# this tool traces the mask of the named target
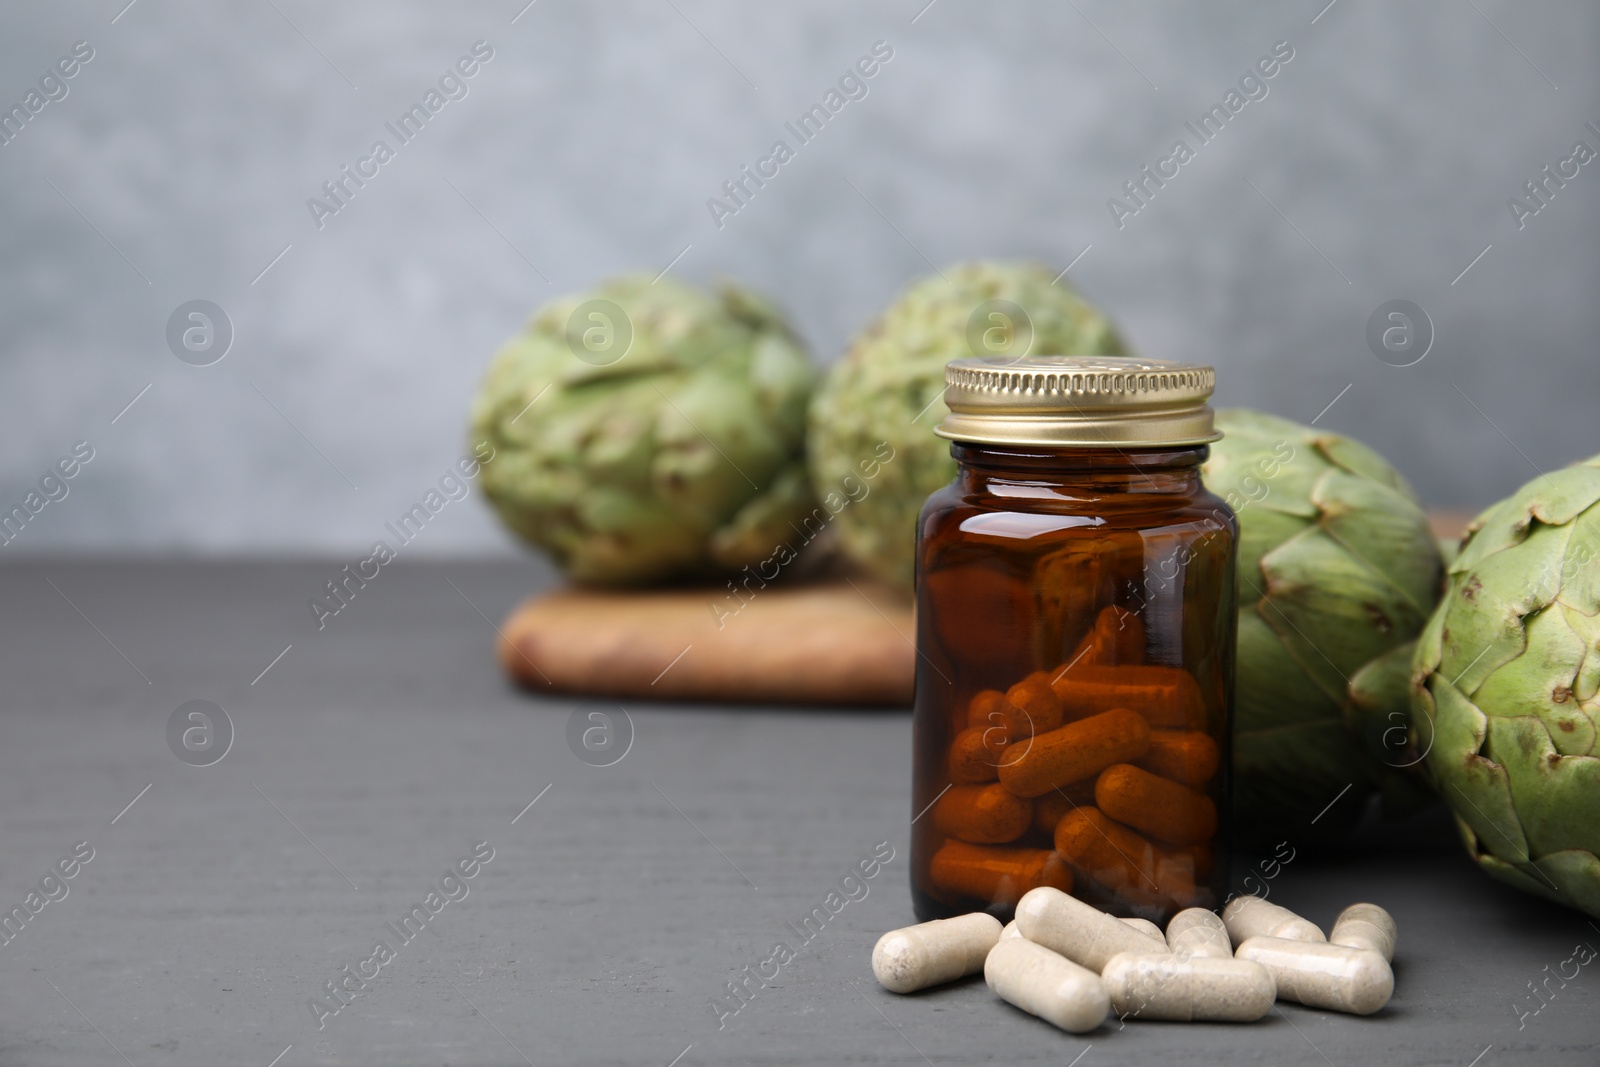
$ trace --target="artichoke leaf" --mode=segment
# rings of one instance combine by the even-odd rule
[[[1532,879],[1539,887],[1535,892],[1578,908],[1592,915],[1600,916],[1600,857],[1591,851],[1573,849],[1542,856],[1531,864],[1539,876]],[[1551,883],[1562,888],[1559,895],[1551,889]]]
[[[1339,472],[1331,472],[1319,481],[1312,495],[1323,515],[1322,525],[1329,535],[1364,563],[1374,573],[1387,579],[1411,606],[1415,623],[1408,621],[1405,627],[1414,629],[1428,613],[1436,599],[1441,572],[1425,513],[1410,497],[1379,482]]]
[[[1476,567],[1481,560],[1525,540],[1536,522],[1549,527],[1564,526],[1600,498],[1600,467],[1579,464],[1543,475],[1524,486],[1514,495],[1491,508],[1474,523],[1482,523],[1459,555],[1451,573],[1461,573]]]
[[[764,417],[776,421],[786,434],[803,432],[805,422],[807,401],[816,379],[816,370],[803,351],[788,338],[780,336],[765,336],[757,339],[751,358],[749,380],[758,408]]]
[[[1434,743],[1427,756],[1428,769],[1440,791],[1460,819],[1471,827],[1478,845],[1519,863],[1528,861],[1528,848],[1511,796],[1509,777],[1504,767],[1483,753],[1490,723],[1486,716],[1447,680],[1435,674],[1429,685],[1434,707]]]
[[[1469,840],[1468,845],[1469,852],[1481,868],[1492,877],[1519,890],[1560,903],[1572,903],[1569,899],[1561,893],[1550,874],[1538,864],[1515,865],[1506,862],[1493,854],[1478,849],[1478,842]]]
[[[797,454],[791,443],[802,429],[798,422],[787,432],[775,425],[771,416],[749,402],[746,390],[729,388],[725,381],[711,376],[697,376],[671,397],[672,414],[682,420],[671,419],[675,433],[682,433],[682,425],[686,422],[694,435],[702,437],[726,459],[728,467],[744,481],[747,492],[760,491],[749,484],[764,485]]]
[[[1261,616],[1287,644],[1302,648],[1296,655],[1327,691],[1343,693],[1350,675],[1366,662],[1405,641],[1423,625],[1425,618],[1393,584],[1348,552],[1321,528],[1313,528],[1275,549],[1262,561],[1269,580]]]
[[[1319,512],[1310,497],[1316,481],[1329,470],[1304,427],[1285,419],[1250,410],[1229,409],[1223,420],[1229,446],[1213,448],[1206,466],[1206,485],[1229,500],[1237,510],[1265,505],[1281,513],[1313,520]]]
[[[656,412],[655,440],[658,450],[652,461],[652,481],[662,497],[675,505],[683,515],[727,515],[760,490],[782,460],[769,443],[770,436],[747,407],[719,406],[711,384],[700,384],[681,391]]]
[[[1594,504],[1584,511],[1574,520],[1557,576],[1560,589],[1559,600],[1587,616],[1600,616],[1600,504]]]
[[[1270,497],[1259,503],[1250,503],[1236,509],[1241,518],[1237,566],[1241,575],[1248,575],[1259,585],[1263,585],[1262,560],[1268,552],[1314,526],[1314,517],[1308,517],[1296,509],[1285,509],[1276,506],[1276,502]]]
[[[1399,495],[1410,500],[1416,500],[1416,493],[1401,474],[1370,447],[1355,439],[1327,433],[1317,441],[1318,450],[1332,463],[1360,479],[1373,481],[1393,490]]]
[[[1514,500],[1507,499],[1490,506],[1473,519],[1467,527],[1458,550],[1450,564],[1449,575],[1454,576],[1470,570],[1479,560],[1521,543],[1528,531],[1528,516],[1525,508],[1519,508]]]
[[[1343,695],[1343,688],[1327,689],[1319,687],[1275,631],[1261,617],[1259,605],[1256,611],[1241,612],[1238,621],[1238,639],[1235,731],[1241,734],[1336,720],[1340,717],[1339,702]]]
[[[1444,669],[1464,671],[1461,688],[1469,693],[1504,662],[1499,657],[1514,644],[1527,644],[1524,621],[1551,603],[1560,592],[1561,565],[1572,526],[1537,526],[1518,547],[1482,559],[1477,567],[1460,574],[1452,586],[1457,598],[1452,605],[1451,640],[1447,637]],[[1494,645],[1490,655],[1476,660],[1484,647]]]
[[[1350,700],[1344,706],[1345,723],[1375,757],[1391,767],[1403,767],[1415,762],[1415,757],[1410,755],[1412,728],[1410,709],[1411,695],[1411,664],[1415,651],[1414,642],[1406,642],[1368,662],[1351,677],[1349,687]]]
[[[1447,613],[1441,604],[1432,614],[1416,639],[1416,646],[1412,664],[1412,684],[1414,699],[1426,695],[1425,685],[1429,675],[1439,668],[1443,652],[1443,637]]]
[[[1560,605],[1551,605],[1522,620],[1527,637],[1527,650],[1489,675],[1473,692],[1472,699],[1479,708],[1494,709],[1493,715],[1537,716],[1557,752],[1564,754],[1587,754],[1593,750],[1596,728],[1574,693],[1575,667],[1584,657],[1584,642],[1570,627]]]
[[[817,502],[809,483],[803,461],[796,460],[782,471],[765,491],[745,503],[726,524],[712,533],[710,543],[711,558],[724,569],[735,570],[747,566],[757,566],[757,577],[769,581],[793,558],[808,539],[800,530],[801,520],[819,514],[825,518],[830,516]],[[758,565],[772,562],[771,569]]]
[[[1435,669],[1464,693],[1473,694],[1481,683],[1496,670],[1520,656],[1526,648],[1526,637],[1516,616],[1501,620],[1503,625],[1491,629],[1484,625],[1485,621],[1468,612],[1456,610],[1457,605],[1447,604],[1440,608],[1438,614],[1444,618],[1440,660]]]
[[[657,446],[652,433],[654,420],[650,411],[633,406],[617,405],[607,417],[594,420],[573,429],[581,431],[575,442],[582,444],[569,455],[584,466],[601,482],[626,485],[641,490],[648,484],[652,458]],[[561,430],[553,425],[551,436],[552,445],[561,437]]]
[[[562,388],[575,392],[595,389],[626,379],[657,378],[670,381],[672,375],[682,370],[681,362],[671,352],[655,350],[636,353],[630,352],[612,362],[591,363],[575,359],[563,353],[557,353],[560,369],[553,380]]]
[[[1563,604],[1562,611],[1569,628],[1583,645],[1582,659],[1573,680],[1573,694],[1580,702],[1589,703],[1600,693],[1600,615],[1587,615]],[[1594,711],[1588,712],[1593,717]]]
[[[1557,753],[1542,722],[1535,716],[1491,716],[1487,723],[1487,753],[1504,768],[1509,779],[1515,820],[1525,840],[1528,856],[1535,858],[1574,847],[1600,853],[1600,759],[1587,756],[1563,756]]]

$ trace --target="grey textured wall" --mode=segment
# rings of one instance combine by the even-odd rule
[[[82,39],[95,53],[0,151],[0,499],[13,503],[80,439],[95,456],[6,550],[358,551],[462,454],[464,411],[488,355],[540,301],[618,270],[666,268],[689,279],[736,276],[780,298],[825,360],[913,275],[964,257],[1031,255],[1062,265],[1148,355],[1215,362],[1223,403],[1256,405],[1308,422],[1337,397],[1321,424],[1359,435],[1396,460],[1434,504],[1477,506],[1545,469],[1597,451],[1600,164],[1586,165],[1519,228],[1505,202],[1581,140],[1600,150],[1599,10],[1586,4],[1324,2],[1210,4],[829,2],[760,5],[677,0],[585,4],[570,0],[482,4],[247,2],[224,4],[105,1],[7,6],[0,15],[0,100],[9,108]],[[820,135],[720,229],[705,203],[880,39],[894,56]],[[342,210],[318,226],[305,202],[369,147],[479,39],[494,57]],[[1178,138],[1279,40],[1295,55],[1209,144],[1118,229],[1106,201]],[[1365,325],[1379,304],[1402,297],[1423,306],[1437,335],[1422,363],[1394,368],[1369,352]],[[180,363],[164,340],[169,314],[196,297],[219,303],[235,327],[231,351],[211,367]],[[509,542],[477,499],[453,505],[409,551],[509,552]]]

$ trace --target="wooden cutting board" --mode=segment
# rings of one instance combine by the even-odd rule
[[[505,622],[496,653],[505,669],[518,682],[535,690],[667,700],[853,705],[907,705],[911,701],[915,661],[913,611],[896,591],[861,576],[833,576],[758,590],[743,604],[723,586],[652,591],[602,591],[569,589],[533,598],[520,605]],[[1435,512],[1429,516],[1437,536],[1456,536],[1471,516],[1465,513]]]
[[[911,701],[915,658],[913,613],[909,603],[889,587],[852,575],[760,589],[741,603],[724,586],[653,591],[604,591],[569,589],[529,599],[506,620],[496,652],[511,677],[530,689],[653,699],[849,705],[908,705]]]

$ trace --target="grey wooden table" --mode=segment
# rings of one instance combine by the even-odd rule
[[[1362,849],[1318,854],[1303,848],[1271,883],[1273,897],[1325,924],[1344,902],[1372,898],[1399,918],[1398,994],[1381,1015],[1362,1020],[1286,1005],[1257,1025],[1141,1024],[1070,1037],[997,1002],[978,979],[916,997],[893,997],[873,984],[867,956],[880,932],[911,921],[906,880],[910,719],[905,713],[654,706],[533,697],[504,686],[490,656],[494,621],[548,575],[533,565],[390,565],[319,632],[306,603],[344,562],[247,565],[116,564],[62,560],[0,567],[4,637],[0,644],[0,909],[23,908],[0,952],[0,1064],[737,1064],[862,1063],[1479,1065],[1600,1062],[1597,966],[1566,963],[1580,942],[1600,947],[1597,923],[1497,886],[1471,868],[1437,816],[1374,831]],[[168,720],[191,699],[219,705],[234,729],[227,755],[213,764],[223,725],[184,718],[170,746]],[[860,860],[892,852],[874,880],[840,885]],[[592,743],[601,753],[568,743],[573,712]],[[765,965],[781,941],[793,958]]]

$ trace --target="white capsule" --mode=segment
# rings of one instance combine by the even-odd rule
[[[1275,937],[1308,942],[1326,942],[1326,936],[1319,927],[1293,912],[1255,896],[1244,896],[1233,899],[1224,909],[1221,917],[1235,947],[1251,937],[1262,936]]]
[[[1158,940],[1101,911],[1054,888],[1045,886],[1036,888],[1023,895],[1016,905],[1016,922],[1025,939],[1045,947],[1097,973],[1102,970],[1107,960],[1121,951],[1146,954],[1167,952],[1165,939]]]
[[[1276,995],[1276,985],[1270,973],[1258,963],[1232,958],[1196,957],[1184,958],[1174,954],[1140,955],[1121,953],[1108,960],[1103,976],[1113,1010],[1121,1017],[1181,1021],[1221,1021],[1244,1022],[1258,1020],[1272,1008]]]
[[[874,974],[885,988],[895,993],[909,993],[975,973],[983,968],[986,955],[998,941],[1001,931],[1000,921],[985,913],[977,912],[949,919],[932,921],[886,933],[878,941],[871,956]]]
[[[1026,938],[1001,940],[989,953],[984,968],[986,982],[995,993],[1007,1002],[1068,1032],[1080,1033],[1092,1030],[1103,1022],[1109,1009],[1109,1000],[1105,984],[1097,974]]]
[[[1259,963],[1270,972],[1276,984],[1278,997],[1308,1006],[1365,1015],[1379,1011],[1392,996],[1394,980],[1390,966],[1378,952],[1324,943],[1317,943],[1257,935],[1248,939],[1237,948],[1237,958]]]
[[[1014,919],[1012,921],[1004,925],[1001,931],[1000,940],[1005,940],[1015,938],[1020,938],[1023,936]]]
[[[1144,933],[1153,938],[1165,944],[1167,939],[1158,925],[1146,919],[1135,917],[1123,917],[1121,921],[1134,929]]]
[[[1398,929],[1393,918],[1383,907],[1368,903],[1356,903],[1344,909],[1337,918],[1329,937],[1329,943],[1378,952],[1387,962],[1392,962]]]
[[[1221,918],[1207,908],[1190,908],[1179,912],[1168,924],[1166,938],[1172,952],[1180,956],[1208,958],[1232,958],[1233,950],[1228,933]]]

